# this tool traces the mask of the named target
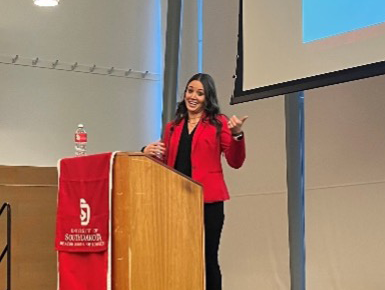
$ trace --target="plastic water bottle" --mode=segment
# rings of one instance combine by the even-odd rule
[[[81,156],[86,155],[87,136],[87,133],[84,128],[83,124],[79,124],[78,127],[75,132],[75,155],[77,156]]]

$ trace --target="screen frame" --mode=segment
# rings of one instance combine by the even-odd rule
[[[239,0],[238,36],[236,69],[234,77],[234,91],[229,104],[236,104],[244,102],[262,99],[316,88],[342,83],[381,75],[385,74],[385,61],[376,62],[359,66],[326,73],[289,81],[261,87],[249,90],[243,90],[243,63],[244,59],[243,52],[243,0]]]

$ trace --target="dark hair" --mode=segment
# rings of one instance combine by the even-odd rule
[[[217,116],[220,112],[214,80],[210,75],[202,73],[198,73],[191,77],[187,83],[183,95],[183,99],[178,103],[174,121],[175,125],[176,124],[180,123],[182,119],[187,117],[187,109],[184,98],[186,92],[189,84],[193,81],[200,81],[203,86],[205,97],[204,111],[206,115],[205,117],[209,122],[215,126],[217,130],[217,134],[219,134],[222,127],[222,122],[218,121]]]

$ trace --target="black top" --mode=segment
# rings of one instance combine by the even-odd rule
[[[185,123],[181,135],[179,144],[178,151],[174,167],[176,170],[186,175],[187,176],[191,177],[192,173],[191,172],[191,148],[193,136],[195,132],[196,126],[190,134],[188,132],[188,121],[186,118]]]

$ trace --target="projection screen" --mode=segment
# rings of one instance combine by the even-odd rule
[[[238,50],[236,74],[234,94],[231,100],[232,104],[305,90],[314,88],[378,75],[385,74],[385,0],[273,0],[240,0]]]

